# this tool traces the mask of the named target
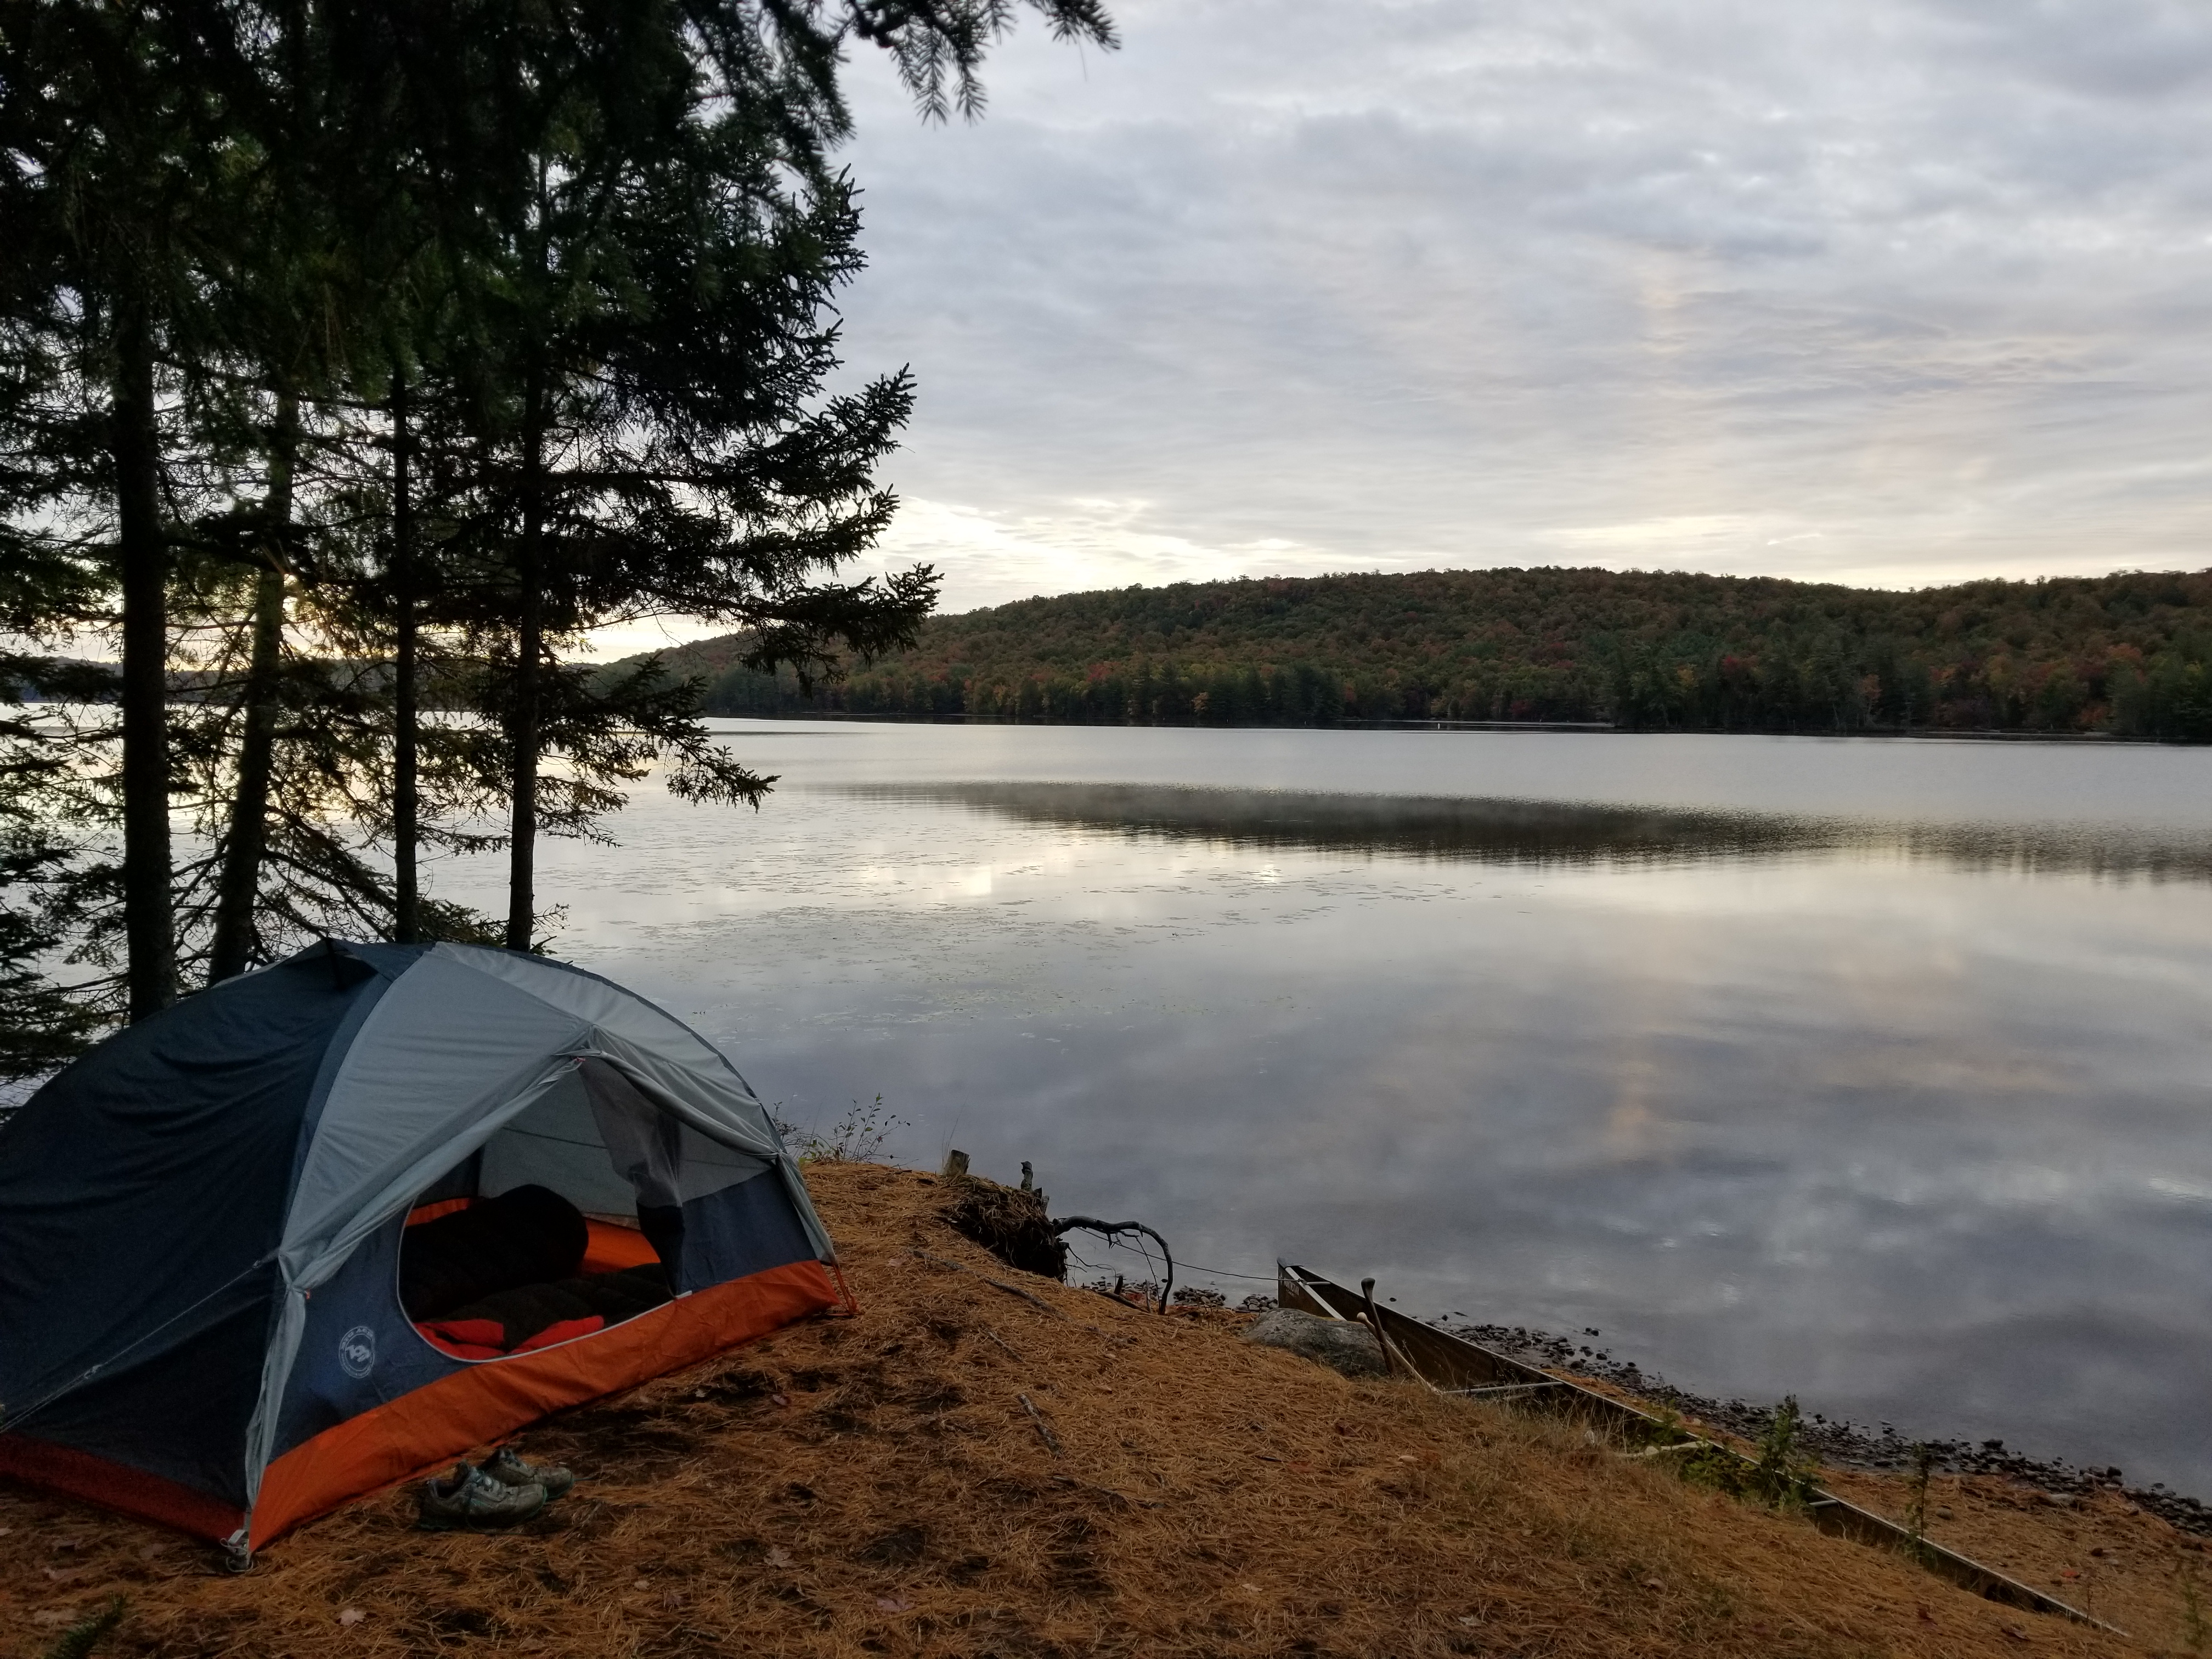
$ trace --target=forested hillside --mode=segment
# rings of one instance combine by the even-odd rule
[[[1541,568],[1238,580],[1072,594],[931,619],[915,649],[850,666],[846,679],[804,691],[788,672],[772,677],[738,665],[746,641],[735,635],[668,653],[670,668],[710,678],[710,713],[839,712],[1091,723],[1306,725],[1376,720],[1608,721],[1638,729],[1819,732],[1923,728],[2092,732],[2193,741],[2212,740],[2212,573],[2121,574],[1890,592],[1756,578]]]

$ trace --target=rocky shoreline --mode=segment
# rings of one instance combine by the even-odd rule
[[[1913,1474],[1924,1453],[1931,1474],[1998,1475],[2033,1486],[2063,1503],[2111,1492],[2193,1535],[2212,1539],[2212,1505],[2157,1483],[2147,1487],[2127,1486],[2120,1468],[2081,1467],[2063,1460],[2036,1458],[2007,1448],[2002,1440],[1944,1437],[1912,1438],[1886,1422],[1872,1427],[1808,1413],[1804,1418],[1804,1444],[1810,1454],[1832,1467],[1881,1474]],[[1773,1406],[1698,1395],[1577,1338],[1528,1328],[1441,1321],[1438,1328],[1527,1362],[1612,1385],[1737,1437],[1756,1441],[1772,1420]]]

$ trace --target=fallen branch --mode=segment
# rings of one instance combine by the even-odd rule
[[[1018,1398],[1031,1419],[1038,1433],[1055,1457],[1062,1455],[1062,1449],[1056,1437],[1027,1394],[1018,1394]]]
[[[1133,1232],[1147,1236],[1159,1245],[1165,1261],[1164,1282],[1162,1288],[1157,1311],[1164,1316],[1168,1311],[1173,1287],[1174,1265],[1171,1252],[1164,1238],[1149,1226],[1137,1221],[1109,1222],[1090,1217],[1076,1216],[1051,1219],[1049,1225],[1055,1235],[1079,1228],[1097,1233],[1112,1245],[1121,1233]]]

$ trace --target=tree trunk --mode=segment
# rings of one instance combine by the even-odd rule
[[[538,816],[538,770],[540,745],[540,671],[544,644],[544,503],[543,383],[534,365],[526,390],[523,523],[518,574],[520,584],[516,678],[510,723],[512,781],[509,902],[504,943],[510,949],[526,951],[532,948],[534,921],[534,844]]]
[[[393,541],[392,574],[395,616],[392,802],[395,878],[394,939],[401,944],[415,942],[420,935],[417,636],[415,590],[415,524],[411,497],[411,428],[404,371],[395,369],[391,400],[393,440]]]
[[[279,696],[285,593],[285,565],[280,531],[290,522],[298,428],[297,401],[289,392],[280,395],[265,514],[270,530],[255,590],[249,665],[244,692],[246,715],[237,763],[233,805],[220,874],[208,977],[210,984],[236,975],[251,965],[254,938],[253,920],[267,842],[267,819],[276,729],[282,714]]]
[[[169,766],[166,717],[167,547],[161,521],[158,433],[150,322],[142,302],[127,302],[118,316],[111,441],[117,494],[117,556],[123,609],[121,699],[124,854],[123,880],[128,1018],[134,1023],[161,1011],[174,1001],[176,974],[169,819]]]

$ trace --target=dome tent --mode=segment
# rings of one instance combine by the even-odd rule
[[[0,1471],[223,1540],[238,1558],[348,1498],[428,1468],[554,1410],[637,1382],[838,1303],[832,1246],[765,1109],[721,1053],[662,1010],[604,979],[541,957],[471,946],[330,943],[199,994],[103,1042],[49,1082],[0,1129]],[[500,1358],[465,1358],[413,1322],[398,1294],[402,1244],[411,1224],[526,1184],[553,1189],[592,1219],[587,1269],[664,1264],[667,1300],[620,1323]]]

